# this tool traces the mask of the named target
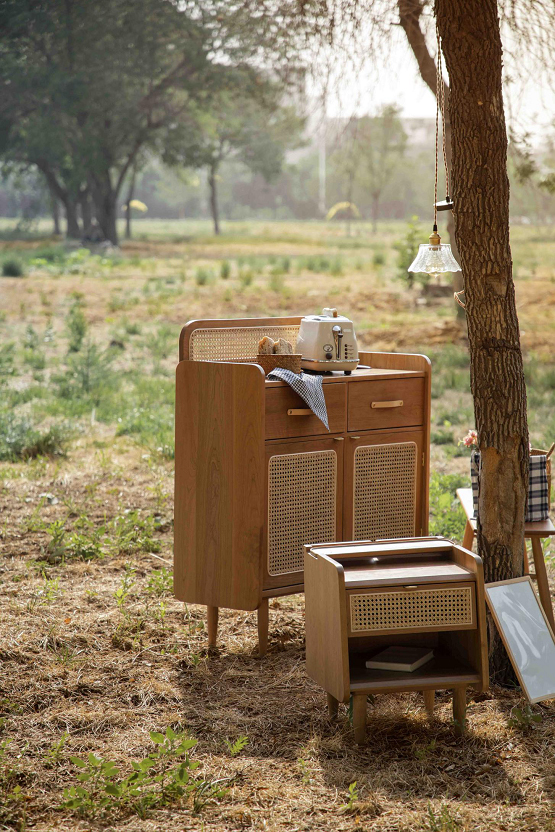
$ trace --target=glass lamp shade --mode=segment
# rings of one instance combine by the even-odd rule
[[[418,254],[408,269],[409,272],[422,272],[430,274],[437,274],[447,272],[461,271],[461,267],[455,259],[452,253],[450,244],[442,244],[434,245],[428,243],[424,244],[420,244]]]

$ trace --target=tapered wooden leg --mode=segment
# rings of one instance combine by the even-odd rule
[[[462,547],[472,551],[474,535],[474,530],[469,520],[467,520],[463,537]]]
[[[535,536],[531,538],[536,577],[540,599],[543,609],[552,628],[555,632],[555,622],[544,557],[541,539]]]
[[[258,608],[258,633],[259,655],[263,656],[267,653],[269,622],[269,612],[268,599],[264,598]]]
[[[208,638],[209,646],[215,646],[217,641],[218,620],[219,614],[219,608],[214,606],[207,606],[207,616]]]
[[[466,725],[466,687],[453,689],[453,716],[455,724],[455,732],[458,736],[464,734]]]
[[[523,575],[530,575],[529,562],[527,548],[526,540],[524,541],[523,556]]]
[[[429,717],[432,718],[434,713],[435,695],[435,690],[424,690],[423,695],[425,707]]]
[[[336,717],[338,713],[338,708],[339,702],[334,696],[327,692],[328,715],[332,718]]]
[[[366,694],[353,694],[353,717],[354,739],[357,744],[364,744],[366,737],[366,721],[367,699]]]

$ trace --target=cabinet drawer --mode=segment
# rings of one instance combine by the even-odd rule
[[[424,379],[420,378],[381,380],[353,383],[349,384],[348,431],[415,426],[423,424],[424,418]]]
[[[266,388],[266,430],[265,435],[266,439],[291,438],[324,434],[329,434],[324,425],[317,416],[312,413],[306,404],[288,385],[287,387]],[[348,385],[341,383],[323,384],[329,424],[331,433],[343,433],[346,429],[346,389]],[[290,414],[291,410],[309,411],[310,415],[302,415]]]
[[[347,613],[349,635],[355,636],[402,633],[471,629],[476,628],[475,599],[475,590],[473,582],[442,584],[426,584],[406,587],[400,586],[365,590],[354,590],[347,593]]]

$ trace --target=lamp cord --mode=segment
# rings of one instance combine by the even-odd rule
[[[438,177],[439,137],[439,117],[441,111],[442,133],[442,150],[445,170],[446,190],[446,196],[449,197],[449,176],[446,155],[445,112],[445,91],[442,68],[442,58],[441,45],[439,31],[436,31],[437,43],[436,78],[436,118],[435,141],[435,171],[434,194],[434,230],[437,231],[437,199]]]

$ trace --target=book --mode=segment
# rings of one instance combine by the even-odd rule
[[[426,647],[398,646],[391,646],[374,655],[371,659],[366,661],[366,667],[370,669],[411,672],[417,669],[433,658],[433,650]]]

